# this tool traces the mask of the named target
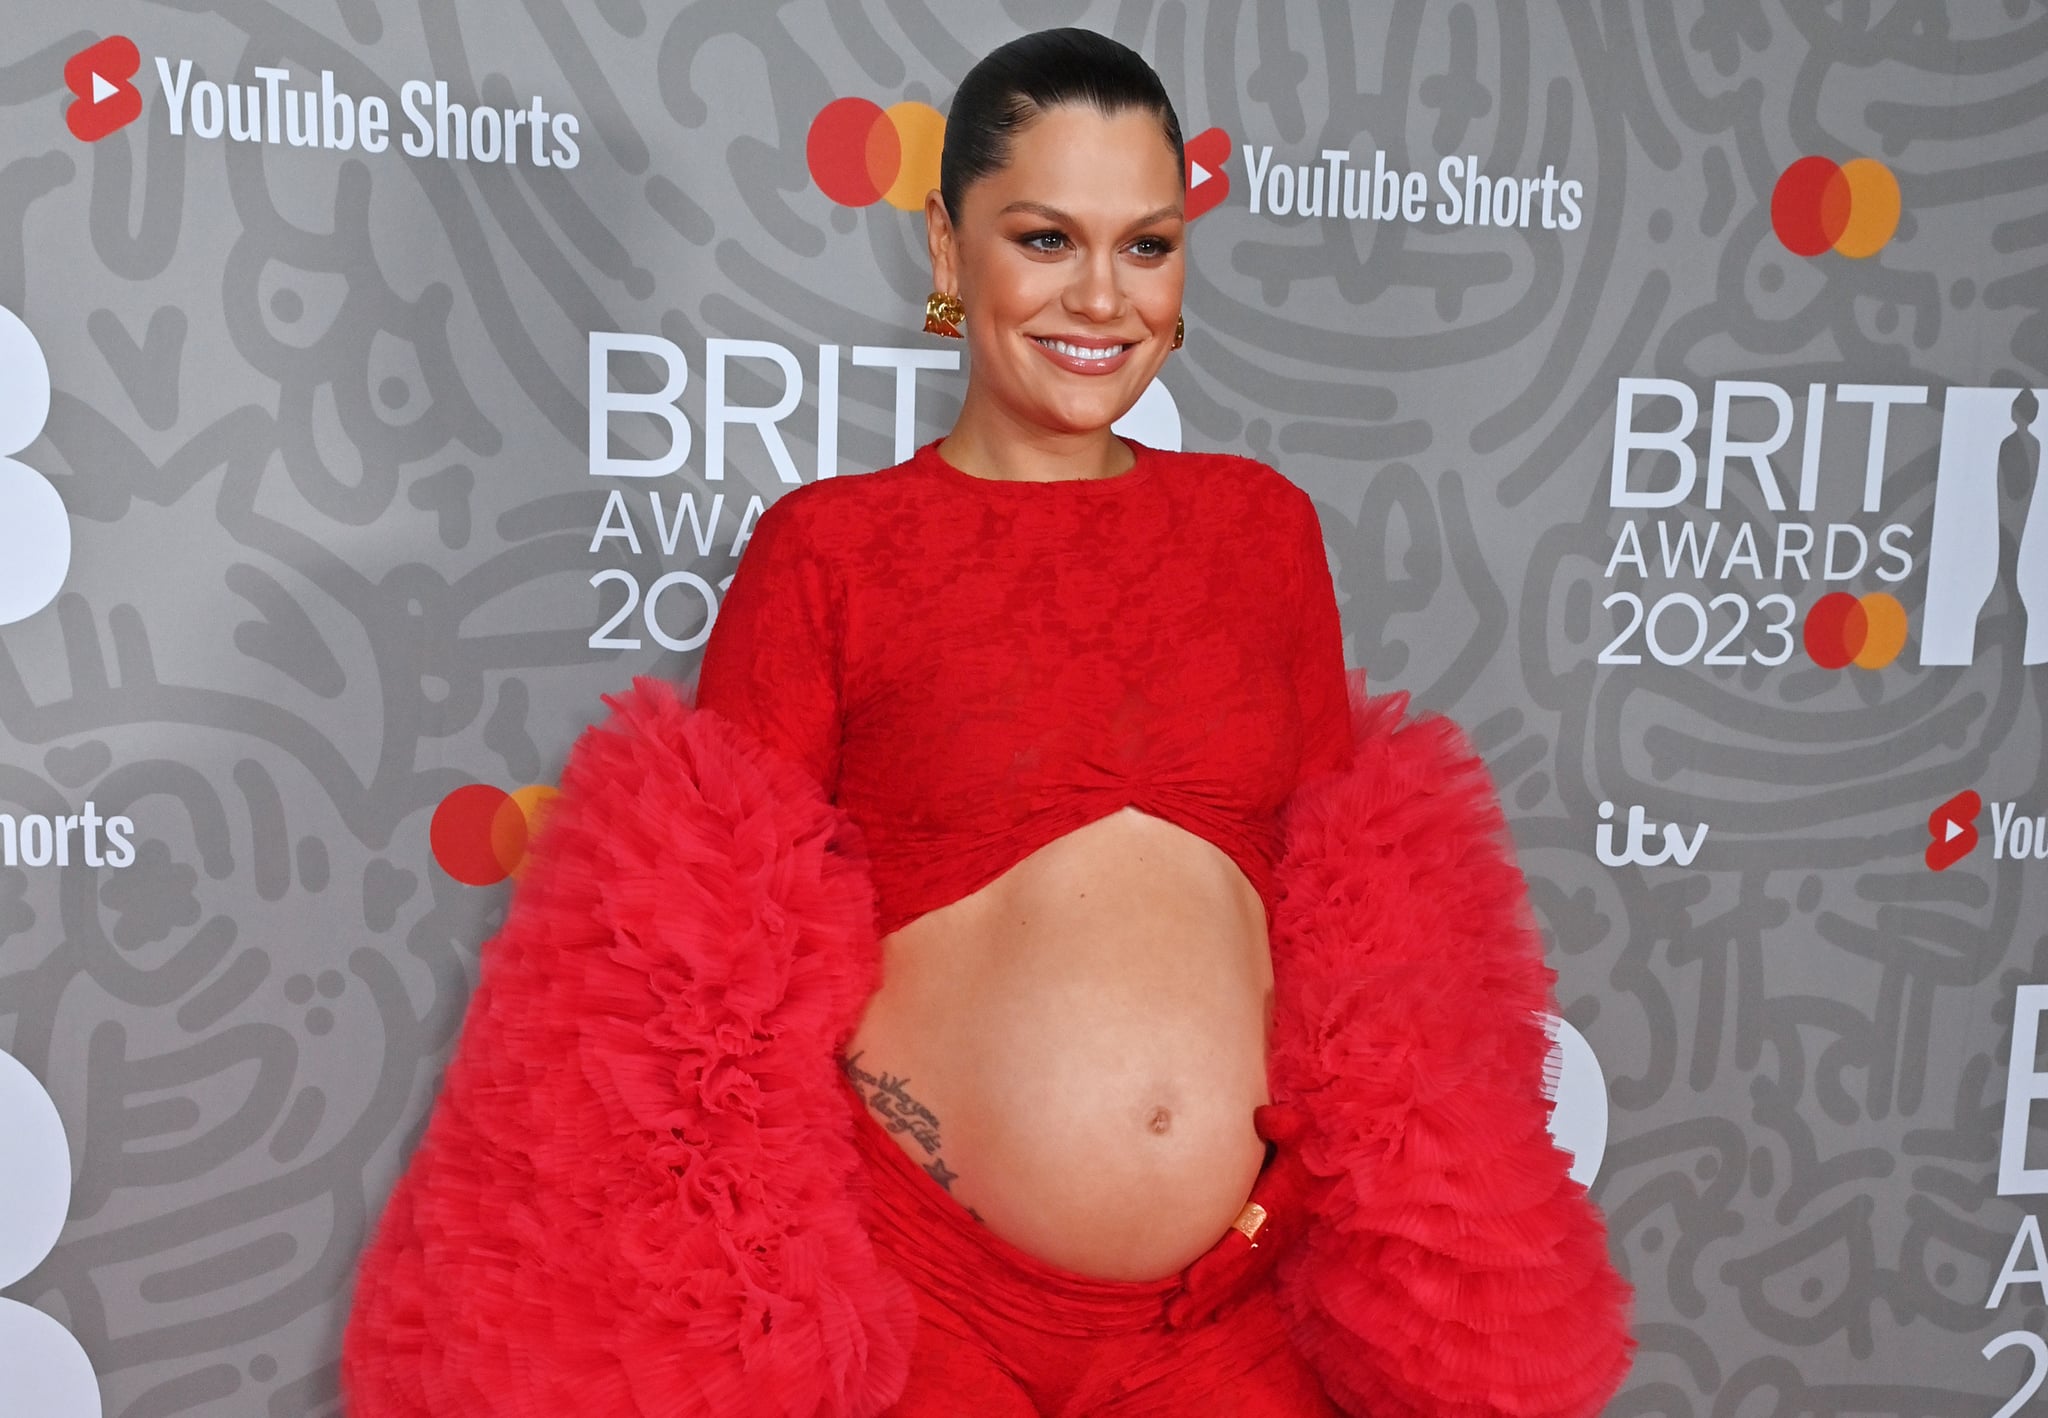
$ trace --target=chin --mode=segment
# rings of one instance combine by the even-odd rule
[[[1141,385],[1127,397],[1040,401],[1035,408],[1035,420],[1043,426],[1064,433],[1080,433],[1106,428],[1124,415],[1136,402],[1143,389]]]
[[[1097,410],[1044,410],[1037,416],[1037,422],[1046,429],[1064,434],[1081,434],[1106,429],[1123,415],[1111,406]]]

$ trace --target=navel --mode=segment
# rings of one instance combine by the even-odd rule
[[[1150,1115],[1147,1126],[1152,1133],[1160,1135],[1166,1134],[1170,1130],[1172,1123],[1171,1110],[1163,1106],[1156,1106]]]

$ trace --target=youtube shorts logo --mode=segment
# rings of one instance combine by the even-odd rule
[[[125,36],[112,35],[72,55],[64,67],[65,83],[78,98],[66,110],[66,124],[76,138],[93,143],[140,117],[143,105],[141,93],[129,82],[139,70],[141,59],[136,45]]]
[[[1231,139],[1221,127],[1212,127],[1184,142],[1186,169],[1185,219],[1190,222],[1216,207],[1227,198],[1230,190],[1229,178],[1222,168],[1231,151]]]
[[[1930,840],[1925,853],[1927,867],[1937,871],[1946,869],[1974,849],[1979,840],[1976,820],[1982,809],[1982,797],[1974,790],[1964,790],[1935,808],[1928,818]]]

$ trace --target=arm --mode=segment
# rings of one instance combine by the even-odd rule
[[[902,1388],[916,1313],[907,1285],[878,1262],[847,1184],[859,1166],[833,1050],[852,1029],[879,976],[871,886],[843,819],[799,768],[660,682],[643,680],[577,742],[499,934],[484,947],[480,979],[427,1127],[361,1258],[340,1369],[351,1418],[525,1418],[546,1413],[631,1418],[872,1418]],[[725,703],[758,705],[771,733],[796,724],[731,638],[719,683]],[[769,578],[743,574],[742,606]]]
[[[840,648],[844,623],[844,592],[816,551],[797,492],[770,505],[757,522],[721,603],[700,664],[695,703],[715,712],[805,771],[830,800],[836,796],[841,736]]]
[[[1309,495],[1295,488],[1294,525],[1290,539],[1295,575],[1295,604],[1298,616],[1294,657],[1296,691],[1302,726],[1302,759],[1298,781],[1304,782],[1349,765],[1352,757],[1352,737],[1343,631],[1316,505]],[[1362,693],[1363,670],[1357,672]]]
[[[1275,1102],[1300,1106],[1315,1122],[1301,1159],[1322,1180],[1309,1236],[1280,1261],[1281,1286],[1299,1344],[1345,1411],[1382,1418],[1592,1418],[1624,1380],[1634,1345],[1626,1322],[1631,1290],[1610,1263],[1604,1222],[1550,1138],[1542,1074],[1550,1043],[1540,1015],[1551,1007],[1553,983],[1488,773],[1447,719],[1402,723],[1405,695],[1358,703],[1353,767],[1305,790],[1288,804],[1273,945],[1277,1007],[1270,1075]]]

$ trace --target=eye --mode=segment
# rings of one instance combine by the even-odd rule
[[[1165,238],[1157,236],[1145,236],[1132,243],[1132,249],[1137,255],[1147,258],[1159,258],[1171,253],[1175,248],[1174,243]]]
[[[1063,233],[1048,229],[1025,234],[1018,239],[1020,244],[1030,250],[1042,252],[1051,252],[1059,250],[1065,245],[1066,239]]]

